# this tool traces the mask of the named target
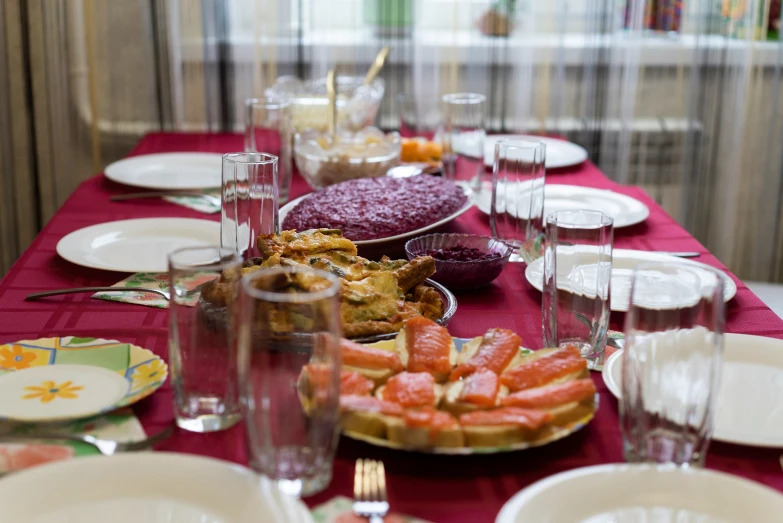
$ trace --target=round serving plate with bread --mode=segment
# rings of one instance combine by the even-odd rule
[[[473,339],[451,337],[445,329],[425,319],[409,320],[395,339],[362,345],[343,341],[343,372],[340,403],[343,434],[351,438],[386,448],[435,454],[462,455],[508,452],[541,446],[563,438],[581,429],[593,418],[598,406],[598,395],[581,356],[571,348],[531,350],[523,348],[517,335],[507,329],[492,329]],[[366,384],[356,389],[357,380],[364,380]],[[440,349],[440,364],[435,355]]]

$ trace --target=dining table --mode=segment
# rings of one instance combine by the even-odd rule
[[[326,490],[303,501],[313,507],[337,496],[352,497],[355,459],[362,458],[382,460],[386,467],[388,496],[392,511],[434,522],[469,523],[493,521],[504,503],[520,490],[545,477],[579,467],[624,461],[617,400],[611,395],[598,372],[591,373],[598,391],[598,410],[589,425],[563,439],[537,448],[493,454],[439,455],[388,449],[341,437],[334,464],[332,481]],[[83,227],[116,220],[151,217],[190,217],[219,221],[219,214],[206,214],[156,198],[111,202],[110,196],[138,191],[96,174],[79,185],[0,282],[0,343],[54,336],[87,336],[124,341],[141,346],[168,360],[168,310],[96,299],[89,294],[75,294],[25,302],[27,294],[51,289],[113,285],[128,274],[81,267],[60,258],[55,245],[65,235]],[[726,307],[725,331],[783,339],[783,321],[640,187],[621,185],[609,179],[590,160],[579,165],[548,171],[546,183],[584,186],[615,191],[635,198],[648,206],[651,214],[643,223],[614,230],[614,248],[654,251],[697,251],[699,261],[725,271],[737,284],[738,292]],[[526,281],[524,263],[509,263],[498,279],[483,288],[455,293],[459,308],[447,327],[454,337],[475,337],[494,327],[513,329],[528,348],[542,347],[541,294]],[[780,449],[759,448],[712,442],[705,467],[742,476],[783,491]],[[202,434],[179,429],[155,450],[197,454],[247,465],[243,428],[241,424],[224,431]],[[243,136],[229,133],[155,133],[145,135],[129,155],[174,152],[234,152],[243,150]],[[132,408],[148,434],[156,433],[173,422],[171,381]],[[490,235],[489,218],[474,207],[444,228],[449,231]],[[291,187],[291,199],[312,191],[295,171]],[[612,313],[611,329],[622,330],[623,313]]]

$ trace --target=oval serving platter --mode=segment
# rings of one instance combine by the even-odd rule
[[[0,403],[0,419],[23,422],[52,422],[90,417],[130,405],[151,394],[163,384],[167,376],[167,365],[163,360],[147,349],[128,343],[97,338],[68,336],[21,341],[0,345]]]
[[[375,446],[410,452],[441,455],[466,455],[502,453],[516,451],[543,446],[566,437],[578,431],[587,425],[593,418],[599,406],[599,394],[596,392],[592,412],[563,426],[557,427],[543,437],[536,440],[517,443],[512,445],[508,445],[488,447],[433,447],[429,449],[417,448],[411,448],[388,440],[350,431],[343,430],[342,434],[352,439],[364,442]],[[470,342],[473,338],[458,338],[453,338],[457,351],[461,351],[464,344]],[[521,352],[530,353],[535,351],[520,347]]]

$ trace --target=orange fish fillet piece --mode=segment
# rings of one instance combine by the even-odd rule
[[[407,426],[414,427],[426,427],[434,429],[442,429],[455,427],[459,424],[456,419],[450,414],[444,411],[440,411],[433,408],[427,408],[419,410],[409,410],[405,412],[404,419]]]
[[[467,377],[464,381],[463,387],[458,398],[462,402],[470,403],[481,406],[494,406],[500,385],[498,376],[492,371],[488,369],[480,369]]]
[[[435,400],[434,379],[431,374],[424,372],[403,372],[389,378],[383,391],[383,399],[387,401],[391,401],[399,404],[406,408],[415,407],[433,406]]]
[[[370,393],[374,387],[374,382],[355,371],[342,370],[340,380],[340,395],[365,395]]]
[[[371,396],[355,395],[345,395],[339,397],[339,403],[341,411],[347,411],[376,412],[381,414],[395,416],[403,416],[404,410],[400,404],[382,400]]]
[[[587,362],[581,356],[578,349],[572,345],[552,352],[546,355],[510,369],[501,375],[501,382],[514,392],[548,384],[552,381],[584,370],[587,366]]]
[[[411,372],[425,372],[447,374],[451,371],[450,353],[451,351],[452,339],[446,328],[422,316],[415,316],[407,320],[405,327],[406,346],[409,356],[407,370]]]
[[[493,410],[481,410],[463,414],[459,418],[460,423],[465,426],[485,426],[514,425],[533,430],[537,430],[547,423],[551,422],[554,418],[551,412],[513,407],[504,407]]]
[[[481,368],[485,368],[499,374],[504,370],[519,351],[521,343],[521,338],[511,330],[503,329],[490,329],[483,337],[477,352],[467,361],[459,365],[451,372],[450,380],[454,381]]]
[[[595,396],[596,389],[592,379],[585,378],[552,385],[523,390],[511,394],[501,399],[501,405],[535,409],[546,409],[574,402],[580,402]]]
[[[404,370],[404,368],[398,354],[395,352],[362,345],[347,339],[341,339],[340,343],[343,362],[344,365],[368,369],[389,369],[398,372]]]

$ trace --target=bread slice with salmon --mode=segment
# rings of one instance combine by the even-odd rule
[[[446,328],[422,316],[416,316],[407,320],[406,324],[395,339],[396,349],[403,366],[410,372],[426,372],[431,374],[439,384],[447,381],[453,368],[456,363],[458,354],[453,339]]]
[[[373,396],[357,395],[342,395],[339,400],[340,416],[340,422],[343,430],[350,432],[381,438],[387,438],[387,428],[390,419],[401,417],[404,413],[402,406],[393,402],[384,401]]]
[[[500,405],[548,411],[553,415],[552,425],[563,426],[584,418],[594,411],[596,388],[591,378],[584,378],[550,385],[522,390],[505,396],[499,399]]]
[[[402,417],[395,417],[388,420],[387,433],[389,441],[413,449],[427,449],[435,447],[464,447],[464,436],[463,431],[456,418],[449,413],[431,408],[423,408],[421,409],[407,410]]]
[[[498,374],[488,369],[481,369],[463,378],[446,385],[445,392],[442,405],[444,409],[457,416],[469,412],[482,409],[490,409],[499,406],[501,398],[508,394],[508,388],[500,384]]]
[[[533,353],[522,356],[519,363],[500,374],[500,382],[514,392],[531,388],[588,377],[587,361],[583,359],[578,349],[572,345],[568,345],[562,348],[541,349]]]
[[[402,372],[390,378],[385,385],[376,390],[375,396],[379,399],[396,403],[407,409],[412,408],[438,408],[443,396],[443,387],[435,382],[433,376],[426,372]]]
[[[463,345],[457,357],[457,365],[450,374],[449,381],[455,381],[481,369],[487,369],[499,374],[522,361],[525,355],[521,351],[521,338],[512,331],[505,329],[489,329],[483,336],[477,337]]]
[[[371,380],[377,385],[382,385],[390,377],[404,370],[399,354],[395,351],[392,345],[389,350],[360,344],[347,339],[342,339],[340,344],[344,369],[358,372]]]
[[[498,409],[488,410],[481,410],[460,415],[459,420],[463,430],[466,445],[473,447],[494,447],[511,445],[523,442],[536,440],[543,429],[554,420],[554,415],[549,412],[545,411],[515,407],[503,407]]]

